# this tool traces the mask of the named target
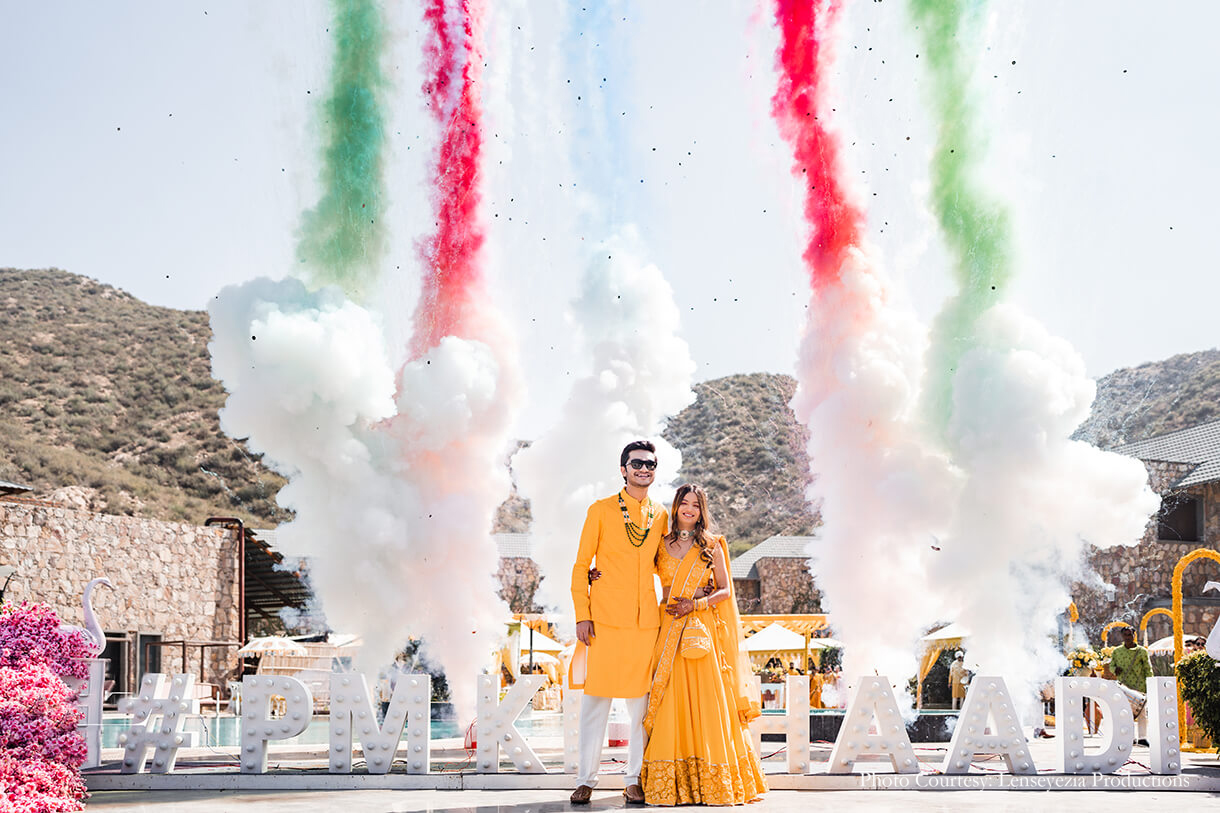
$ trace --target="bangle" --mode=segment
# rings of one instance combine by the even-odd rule
[[[707,610],[709,607],[709,601],[705,596],[704,598],[695,599],[695,609],[698,611]]]

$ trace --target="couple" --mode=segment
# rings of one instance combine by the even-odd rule
[[[629,804],[742,804],[768,789],[746,725],[759,711],[751,674],[740,647],[740,622],[728,569],[728,552],[724,538],[712,536],[704,489],[690,484],[680,487],[674,499],[672,529],[665,509],[647,497],[658,463],[653,443],[635,440],[623,449],[619,463],[625,486],[617,495],[596,502],[588,510],[571,579],[578,638],[586,649],[586,674],[581,711],[578,786],[570,798],[571,804],[588,804],[595,786],[612,698],[624,698],[631,719],[624,795]],[[660,575],[665,603],[663,614],[656,601],[653,574]]]

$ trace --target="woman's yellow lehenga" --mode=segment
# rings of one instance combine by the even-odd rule
[[[768,789],[748,731],[748,722],[759,714],[759,703],[752,685],[752,676],[740,646],[740,619],[733,594],[729,598],[706,610],[695,611],[678,620],[665,613],[654,653],[654,674],[644,728],[649,732],[641,780],[648,805],[708,804],[713,805],[742,804],[755,798]],[[711,575],[695,544],[680,562],[670,555],[662,544],[657,567],[663,584],[670,588],[670,598],[689,598]],[[699,618],[712,637],[711,652],[693,659],[681,655],[681,636],[689,620]],[[717,541],[727,562],[727,547],[722,536]]]

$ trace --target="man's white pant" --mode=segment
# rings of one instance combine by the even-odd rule
[[[613,698],[583,695],[581,701],[578,777],[578,785],[596,786],[603,748],[607,735],[607,726]],[[624,699],[629,717],[628,752],[625,773],[625,785],[639,784],[645,745],[645,735],[643,723],[648,708],[648,694],[640,697]]]

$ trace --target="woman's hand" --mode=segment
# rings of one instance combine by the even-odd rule
[[[666,612],[675,618],[681,618],[693,611],[695,603],[692,599],[679,597],[673,600],[666,608]]]
[[[590,585],[596,580],[600,578],[601,572],[595,568],[591,568],[588,573],[588,580]]]

